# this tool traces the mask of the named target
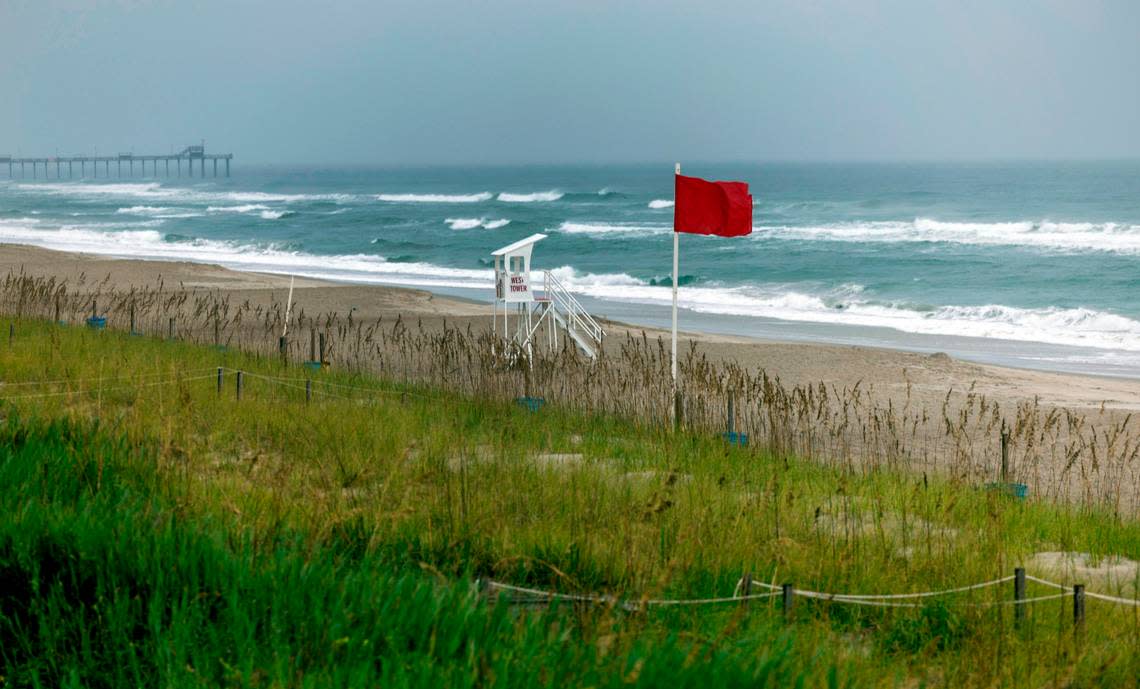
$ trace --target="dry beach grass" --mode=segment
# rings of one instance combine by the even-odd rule
[[[1130,412],[1140,406],[1140,386],[1129,380],[1008,369],[901,351],[813,344],[758,342],[746,338],[687,334],[682,341],[686,425],[714,432],[726,428],[728,400],[733,399],[736,429],[771,449],[834,465],[870,470],[880,467],[937,473],[970,483],[1000,480],[1002,427],[1009,429],[1007,480],[1027,483],[1035,496],[1130,510],[1140,499],[1138,423]],[[338,285],[303,279],[297,281],[287,357],[294,362],[310,358],[309,347],[318,332],[327,338],[327,359],[333,366],[502,399],[531,395],[581,410],[619,414],[648,425],[669,423],[672,411],[667,344],[661,333],[609,321],[605,351],[598,363],[590,363],[565,346],[557,354],[537,353],[533,366],[505,366],[495,355],[488,331],[489,307],[422,291],[387,287]],[[139,332],[168,335],[172,317],[177,337],[268,354],[277,353],[289,278],[232,271],[217,266],[107,259],[6,245],[0,253],[0,271],[9,271],[0,296],[6,314],[82,321],[95,308],[113,327],[128,329],[132,304]]]

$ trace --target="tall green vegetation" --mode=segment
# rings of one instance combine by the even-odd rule
[[[257,543],[257,535],[232,531],[208,517],[186,520],[176,501],[180,491],[167,489],[146,468],[156,460],[155,447],[140,447],[89,422],[23,422],[11,417],[0,433],[0,479],[5,517],[0,529],[0,685],[57,687],[220,686],[616,686],[635,681],[646,685],[699,686],[710,680],[724,685],[779,686],[834,672],[829,660],[795,652],[794,638],[770,623],[752,625],[740,634],[750,645],[714,648],[682,638],[664,625],[635,620],[630,625],[644,633],[630,635],[612,614],[558,610],[519,617],[506,602],[480,602],[469,580],[440,582],[361,551],[341,537],[314,544],[302,533],[281,534],[271,547]]]
[[[507,400],[468,397],[442,388],[334,371],[313,372],[230,350],[19,320],[11,346],[0,346],[4,424],[0,429],[0,669],[5,686],[615,686],[619,684],[765,686],[1099,686],[1134,682],[1140,625],[1132,610],[1091,601],[1083,639],[1074,633],[1066,600],[1033,604],[1028,622],[1015,630],[1008,585],[940,598],[918,608],[869,608],[800,598],[787,621],[775,601],[679,608],[637,606],[642,597],[689,598],[731,595],[741,575],[815,590],[870,593],[940,589],[1001,577],[1039,550],[1083,550],[1096,556],[1140,554],[1140,523],[1105,509],[1019,501],[947,478],[882,467],[869,469],[807,461],[766,446],[737,448],[700,429],[679,433],[610,415],[548,404],[535,414]],[[476,581],[489,579],[565,592],[607,592],[634,604],[533,606],[479,597]],[[244,371],[243,397],[236,400],[236,370]],[[215,386],[218,366],[226,369],[221,395]]]

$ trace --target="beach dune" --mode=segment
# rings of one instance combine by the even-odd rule
[[[977,482],[995,478],[1000,429],[1007,422],[1026,430],[1015,441],[1015,478],[1052,497],[1119,503],[1140,501],[1140,482],[1125,459],[1097,465],[1096,453],[1128,451],[1139,435],[1129,414],[1140,407],[1140,385],[1128,379],[1005,368],[962,361],[940,353],[931,354],[867,347],[757,340],[746,337],[683,332],[679,351],[692,352],[716,367],[735,367],[756,379],[761,372],[774,382],[787,402],[822,391],[842,406],[853,400],[859,421],[846,428],[845,411],[829,407],[827,429],[817,438],[813,420],[784,409],[784,451],[812,456],[818,443],[828,444],[819,457],[830,462],[838,450],[850,462],[868,456],[890,463],[904,455],[903,468],[944,473]],[[64,280],[72,291],[118,291],[162,285],[167,292],[209,292],[249,306],[282,309],[290,288],[290,276],[242,272],[208,264],[119,259],[0,244],[0,272]],[[479,334],[491,329],[491,305],[408,288],[343,284],[303,278],[294,281],[293,315],[303,314],[308,323],[336,313],[359,323],[404,321],[430,333],[448,327]],[[654,343],[661,337],[667,352],[668,332],[605,320],[607,357],[619,361],[622,347],[633,341]],[[1085,471],[1074,481],[1072,455],[1092,462],[1095,477]],[[752,423],[768,424],[767,411],[754,401],[750,409]],[[715,394],[704,401],[716,407],[704,416],[706,423],[724,412]],[[1065,418],[1063,429],[1048,420]],[[1089,447],[1110,442],[1093,453]],[[880,425],[901,427],[881,431]]]

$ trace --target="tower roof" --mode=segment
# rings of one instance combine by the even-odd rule
[[[496,250],[491,253],[492,256],[501,256],[512,253],[518,250],[538,242],[547,237],[545,234],[537,233]]]

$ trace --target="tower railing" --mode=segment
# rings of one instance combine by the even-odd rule
[[[579,331],[595,343],[600,345],[605,334],[604,330],[565,286],[555,277],[551,271],[545,271],[544,284],[544,292],[554,308],[559,311],[565,320],[567,329],[573,331]]]

